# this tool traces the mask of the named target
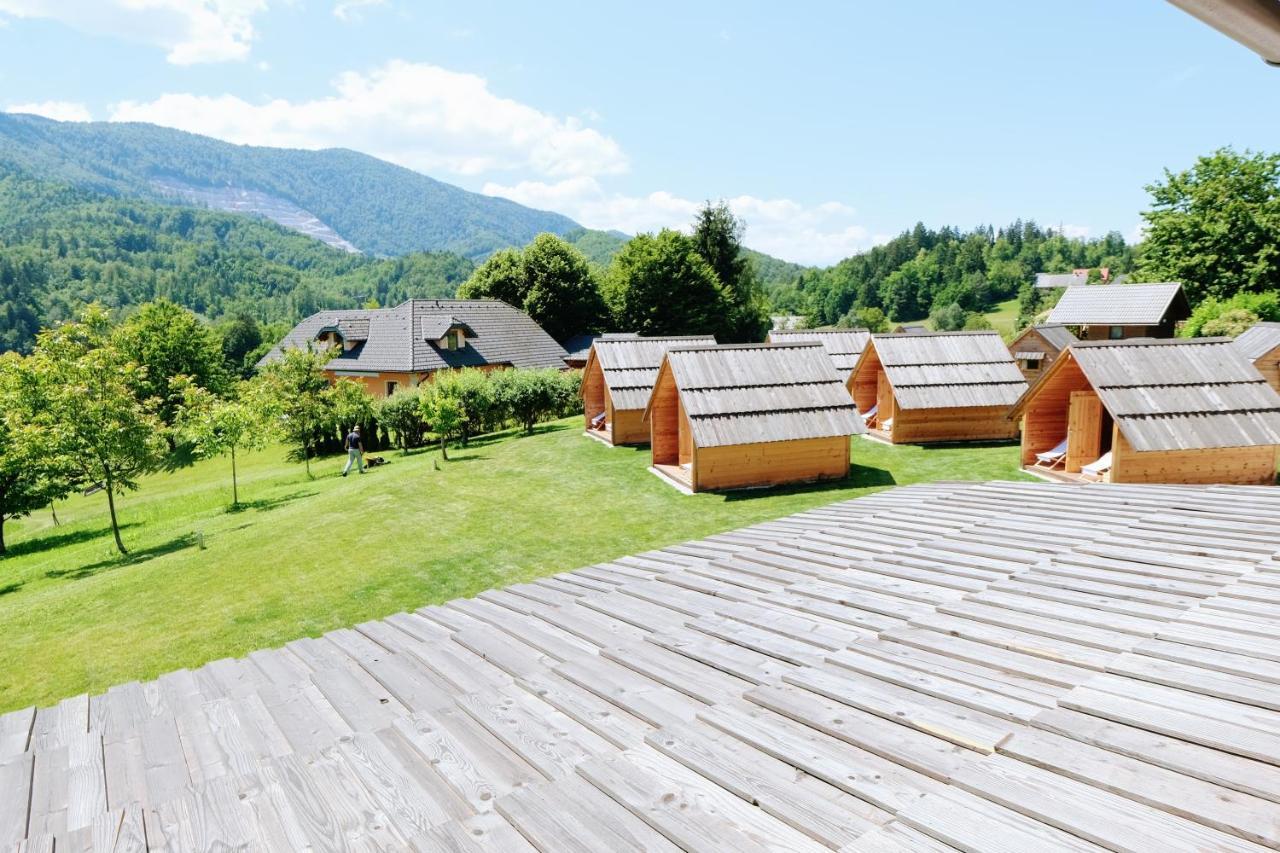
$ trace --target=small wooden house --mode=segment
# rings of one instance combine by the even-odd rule
[[[1270,322],[1259,322],[1236,338],[1235,343],[1274,389],[1280,392],[1280,323]]]
[[[803,343],[735,345],[668,350],[644,415],[651,432],[652,458],[655,472],[692,491],[751,487],[846,477],[849,469],[850,436],[866,431],[831,361],[820,343]]]
[[[1008,344],[1008,348],[1024,377],[1029,383],[1035,381],[1047,369],[1066,347],[1077,340],[1068,327],[1059,325],[1040,325],[1028,327]]]
[[[830,357],[841,379],[847,379],[870,337],[870,332],[865,329],[776,330],[769,332],[766,342],[775,343],[815,342],[822,344]]]
[[[1027,383],[999,335],[992,331],[974,332],[935,332],[915,335],[873,334],[847,381],[848,390],[874,435],[896,444],[1010,439],[1017,435],[1017,426],[1006,417],[1009,408],[1026,391]]]
[[[1139,337],[1154,338],[1169,338],[1174,336],[1178,323],[1188,318],[1191,312],[1190,305],[1179,283],[1090,285],[1067,288],[1047,319],[1049,324],[1078,327],[1080,340],[1115,340]]]
[[[580,392],[584,406],[584,418],[587,434],[612,445],[644,445],[650,441],[650,427],[643,420],[644,412],[665,354],[672,346],[716,345],[713,336],[643,337],[632,334],[611,334],[597,338],[591,346],[586,358]]]
[[[1011,417],[1022,417],[1022,462],[1028,470],[1064,475],[1068,479],[1094,479],[1120,483],[1235,484],[1274,484],[1280,440],[1280,397],[1229,338],[1079,342],[1072,345],[1011,410]]]

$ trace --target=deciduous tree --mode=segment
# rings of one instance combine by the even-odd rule
[[[183,435],[194,444],[198,453],[206,457],[230,455],[233,493],[232,507],[239,507],[237,457],[239,451],[259,449],[266,445],[269,435],[269,427],[264,414],[267,408],[252,398],[259,390],[258,386],[242,383],[234,397],[220,398],[197,386],[191,385],[185,391],[184,404],[179,417],[179,425]]]
[[[87,308],[80,321],[63,324],[41,332],[31,359],[38,385],[31,390],[39,396],[34,422],[47,433],[49,442],[68,462],[80,482],[100,485],[107,498],[115,546],[122,555],[127,553],[120,535],[115,499],[124,491],[137,489],[140,476],[157,469],[168,455],[167,428],[159,413],[156,398],[138,398],[137,389],[147,385],[146,369],[128,357],[116,346],[109,318],[100,306]]]
[[[31,371],[31,364],[14,353],[0,355],[0,557],[6,553],[4,532],[5,522],[11,519],[23,517],[70,492],[69,479],[71,475],[63,455],[50,439],[50,435],[38,424],[32,422],[31,415],[39,408],[39,383]]]
[[[1229,298],[1238,292],[1280,290],[1280,154],[1239,153],[1228,147],[1198,159],[1190,169],[1180,172],[1165,171],[1164,179],[1146,187],[1152,198],[1152,209],[1142,214],[1147,226],[1138,271],[1144,279],[1181,281],[1193,305],[1206,297]]]
[[[665,229],[656,234],[641,234],[630,240],[613,259],[606,278],[606,297],[618,326],[645,335],[712,334],[719,328],[730,306],[716,273],[698,251],[693,239],[676,231]]]

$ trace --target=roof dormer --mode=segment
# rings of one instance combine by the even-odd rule
[[[466,323],[452,316],[437,316],[425,318],[423,328],[423,339],[443,350],[459,350],[465,348],[468,337],[475,337],[474,330]]]

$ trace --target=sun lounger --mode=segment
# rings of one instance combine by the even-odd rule
[[[1037,461],[1032,467],[1051,470],[1065,463],[1067,453],[1068,439],[1064,438],[1060,443],[1050,450],[1036,454]]]
[[[864,424],[870,424],[876,417],[878,410],[878,404],[871,407],[868,411],[860,414]]]
[[[606,412],[602,412],[592,418],[590,422],[591,428],[598,430],[602,429],[604,425],[606,417]]]
[[[1097,460],[1090,464],[1082,467],[1081,472],[1084,476],[1100,480],[1105,473],[1107,473],[1112,466],[1112,452],[1108,451]]]
[[[891,432],[893,424],[894,418],[890,418],[879,424],[879,428],[883,431],[887,432]]]

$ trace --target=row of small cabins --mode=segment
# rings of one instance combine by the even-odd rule
[[[1029,328],[1006,346],[995,332],[872,334],[864,330],[776,330],[766,344],[728,347],[702,339],[614,337],[597,340],[586,361],[583,389],[587,433],[611,444],[650,444],[655,471],[693,491],[842,477],[847,474],[849,437],[864,434],[893,444],[1008,440],[1021,434],[1022,463],[1027,470],[1052,479],[1182,483],[1274,483],[1280,435],[1280,324],[1260,324],[1238,340],[1155,337],[1174,327],[1161,316],[1134,311],[1132,295],[1123,296],[1131,323],[1123,329],[1151,333],[1151,337],[1078,340],[1063,322]],[[1177,304],[1163,286],[1129,286],[1127,291],[1154,287],[1161,311]]]
[[[378,398],[425,381],[434,371],[463,367],[487,369],[582,366],[587,433],[612,444],[651,444],[655,471],[694,491],[846,476],[850,436],[865,434],[894,444],[1012,439],[1021,429],[1023,462],[1028,469],[1051,477],[1104,479],[1116,482],[1273,482],[1280,425],[1280,324],[1260,324],[1236,340],[1168,341],[1187,308],[1177,284],[1069,287],[1045,325],[1029,328],[1006,347],[995,333],[932,333],[918,327],[888,336],[857,330],[775,330],[766,344],[722,348],[710,337],[642,338],[632,334],[604,335],[558,343],[524,313],[504,303],[484,300],[411,300],[393,308],[321,312],[303,321],[263,361],[274,360],[286,347],[329,346],[336,352],[326,369],[331,378],[354,378]]]

